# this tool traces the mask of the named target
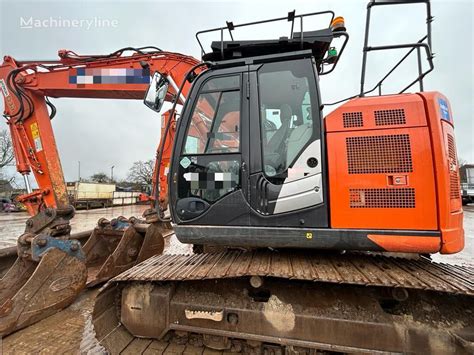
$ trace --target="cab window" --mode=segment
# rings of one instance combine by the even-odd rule
[[[192,114],[192,118],[187,133],[183,154],[189,154],[234,153],[239,152],[240,148],[240,103],[239,76],[232,76],[212,79],[205,83]]]
[[[263,168],[265,175],[276,183],[282,183],[287,176],[287,172],[299,155],[310,142],[320,135],[319,122],[314,119],[318,117],[319,108],[317,104],[316,85],[312,62],[306,59],[264,64],[258,72],[258,80],[260,104],[260,118],[262,137]]]

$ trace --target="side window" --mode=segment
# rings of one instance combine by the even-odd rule
[[[282,183],[288,175],[288,170],[296,160],[305,147],[313,140],[320,135],[319,119],[315,76],[312,65],[310,60],[303,59],[287,62],[269,63],[262,66],[258,73],[258,78],[260,105],[260,114],[262,137],[263,167],[265,175],[270,178],[276,183]]]
[[[240,187],[240,156],[234,153],[240,153],[241,115],[241,106],[240,75],[211,78],[201,87],[197,102],[193,110],[180,160],[180,178],[178,184],[178,198],[196,197],[212,203]]]
[[[240,90],[235,90],[209,92],[200,94],[192,115],[192,119],[188,129],[183,154],[188,154],[235,153],[240,151]],[[203,90],[207,88],[218,88],[219,81],[212,86],[212,82],[220,80],[220,83],[227,84],[233,84],[238,83],[238,76],[233,76],[233,80],[229,79],[219,78],[210,80],[204,85]]]
[[[216,108],[221,94],[215,91],[214,93],[208,93],[200,94],[196,105],[192,115],[192,119],[189,127],[183,154],[201,154],[205,152],[208,139],[208,135],[211,130],[213,120],[216,112]]]
[[[206,153],[234,153],[239,152],[240,134],[240,91],[230,91],[221,93],[221,98],[217,112],[214,119],[212,130],[209,135],[208,144],[206,148]]]

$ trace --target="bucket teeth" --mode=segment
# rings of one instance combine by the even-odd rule
[[[131,267],[135,265],[140,248],[144,238],[132,227],[128,227],[120,238],[116,247],[112,252],[105,260],[103,264],[99,266],[99,270],[95,273],[90,273],[87,284],[89,286],[93,286],[99,283],[106,281]],[[108,238],[106,236],[102,238]]]

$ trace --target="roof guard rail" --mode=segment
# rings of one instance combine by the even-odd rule
[[[434,69],[431,36],[431,24],[433,20],[431,13],[431,9],[430,0],[371,0],[367,6],[367,12],[363,53],[360,88],[360,93],[358,96],[362,97],[378,89],[378,95],[382,95],[382,85],[385,80],[409,57],[412,52],[416,50],[417,55],[418,77],[398,93],[401,94],[417,83],[419,83],[420,91],[424,91],[423,82],[423,78]],[[369,36],[371,8],[374,6],[408,4],[417,4],[422,3],[426,4],[426,14],[427,34],[421,38],[418,42],[414,43],[380,46],[368,46]],[[402,49],[405,48],[411,48],[388,72],[372,89],[365,91],[365,81],[367,61],[367,54],[371,51],[376,51],[396,49]],[[425,50],[429,67],[424,72],[421,60],[421,49]]]
[[[286,21],[291,22],[291,30],[288,38],[293,39],[299,39],[301,44],[301,48],[303,48],[304,38],[304,18],[315,16],[330,15],[330,19],[327,27],[323,27],[330,29],[336,14],[330,10],[309,13],[298,15],[295,14],[295,10],[293,10],[285,17],[276,18],[240,24],[235,24],[230,21],[226,21],[226,27],[218,27],[197,32],[195,36],[200,47],[202,56],[208,54],[204,49],[201,40],[199,36],[207,33],[216,32],[220,32],[220,50],[222,58],[224,57],[224,33],[228,31],[231,41],[234,41],[234,37],[233,32],[235,29],[245,27],[280,21]],[[336,58],[335,62],[331,63],[332,67],[327,71],[320,72],[319,75],[323,75],[328,74],[333,71],[347,44],[349,36],[344,30],[340,32],[333,32],[334,38],[344,37],[344,41],[341,47],[339,54]],[[300,33],[295,38],[295,21],[299,20]]]

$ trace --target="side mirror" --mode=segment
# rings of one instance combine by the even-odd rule
[[[166,95],[168,90],[169,83],[167,79],[157,72],[155,72],[144,99],[144,104],[151,109],[156,112],[160,111],[165,100]]]

